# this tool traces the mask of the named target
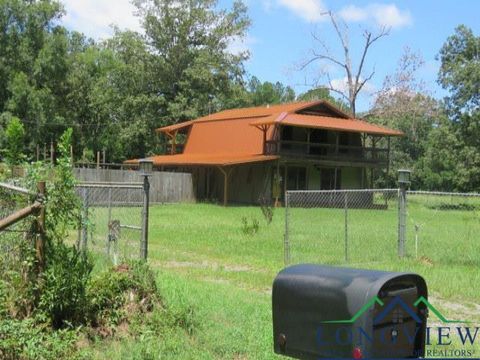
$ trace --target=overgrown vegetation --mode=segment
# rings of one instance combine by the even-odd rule
[[[40,163],[33,164],[28,170],[26,185],[33,189],[38,180],[47,180],[46,210],[46,238],[44,262],[40,268],[34,244],[36,235],[35,227],[20,237],[15,233],[1,233],[5,253],[0,254],[0,267],[2,274],[0,281],[0,359],[30,359],[89,358],[87,346],[79,346],[79,340],[85,338],[88,344],[99,338],[114,337],[119,326],[132,337],[140,336],[150,329],[167,331],[169,327],[180,327],[191,333],[194,328],[192,308],[186,308],[185,313],[170,311],[163,304],[157,287],[155,275],[145,262],[130,262],[101,271],[95,271],[92,256],[67,242],[69,232],[78,225],[80,205],[74,192],[75,180],[72,173],[68,149],[71,142],[72,130],[67,130],[60,139],[60,156],[56,167]],[[35,226],[33,219],[26,222],[23,226]],[[155,322],[161,322],[163,327],[157,326]]]

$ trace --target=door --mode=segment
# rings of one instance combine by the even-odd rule
[[[320,171],[321,186],[321,190],[331,190],[340,189],[341,179],[341,169],[335,168],[321,168]]]

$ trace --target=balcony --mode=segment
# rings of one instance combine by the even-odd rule
[[[281,140],[272,140],[265,143],[265,153],[268,155],[280,155],[284,157],[315,160],[329,161],[349,163],[357,163],[360,165],[387,166],[389,161],[389,148],[368,147],[348,145],[341,145],[325,143],[312,143],[299,141]]]

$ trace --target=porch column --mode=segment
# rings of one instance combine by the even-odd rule
[[[232,168],[226,167],[227,168],[222,167],[218,167],[224,176],[224,194],[223,205],[226,206],[227,206],[228,202],[228,182],[230,174],[232,170]]]

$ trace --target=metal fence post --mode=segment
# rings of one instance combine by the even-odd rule
[[[344,194],[344,203],[345,223],[345,227],[344,231],[345,241],[345,262],[347,262],[349,261],[348,252],[348,202],[347,198],[348,194],[346,191]]]
[[[406,194],[407,184],[401,182],[400,184],[398,195],[398,252],[398,256],[402,259],[405,255],[406,228],[406,215],[407,217],[406,210],[407,203]]]
[[[82,228],[81,247],[81,251],[86,251],[87,249],[87,245],[88,231],[87,227],[88,217],[88,197],[89,195],[88,188],[84,187],[82,193],[83,200],[82,219]]]
[[[290,259],[289,238],[289,196],[288,192],[285,192],[285,224],[284,245],[284,262],[286,266],[290,263]]]
[[[148,234],[149,212],[149,197],[150,185],[148,175],[144,174],[143,177],[143,188],[144,192],[143,197],[142,222],[142,235],[140,247],[140,256],[142,260],[147,260],[148,252]]]
[[[108,257],[110,254],[111,239],[110,237],[112,229],[112,189],[110,186],[108,189],[108,222],[107,220],[108,233],[106,239],[106,253]]]

